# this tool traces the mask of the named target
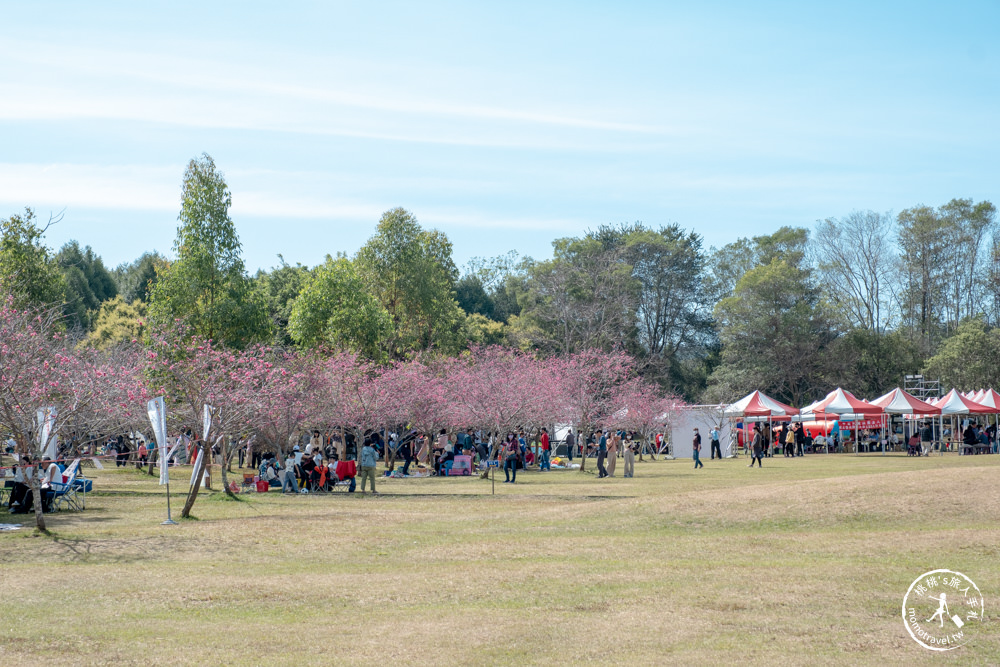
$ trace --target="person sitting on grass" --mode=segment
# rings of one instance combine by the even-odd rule
[[[272,453],[263,465],[265,468],[264,473],[261,477],[272,487],[277,488],[282,486],[282,482],[279,478],[278,472],[279,468],[273,454]]]

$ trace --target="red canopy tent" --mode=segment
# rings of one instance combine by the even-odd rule
[[[795,408],[782,403],[756,390],[735,403],[729,405],[723,410],[726,417],[760,418],[787,418],[800,412]]]
[[[897,388],[870,403],[880,407],[888,414],[938,415],[941,414],[941,409],[917,398],[900,388]]]
[[[845,414],[852,414],[868,416],[885,414],[883,408],[857,398],[849,392],[838,387],[821,400],[802,408],[801,413],[817,415],[823,413],[838,415]]]
[[[773,421],[788,421],[793,415],[798,414],[798,409],[780,402],[764,394],[757,389],[738,401],[729,405],[724,408],[724,416],[734,421],[740,419],[747,421],[765,421],[769,423]],[[743,445],[746,441],[745,435],[740,429],[734,428],[730,432],[736,434],[738,444]]]
[[[935,406],[940,409],[942,415],[977,415],[994,414],[996,410],[991,407],[977,403],[959,393],[957,390],[953,389],[950,392],[936,402]]]

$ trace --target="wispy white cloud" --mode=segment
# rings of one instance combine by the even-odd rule
[[[0,107],[0,120],[35,120],[104,119],[161,123],[190,127],[295,132],[393,141],[515,148],[558,148],[570,150],[641,150],[644,137],[677,134],[660,127],[595,114],[593,103],[583,112],[538,96],[523,96],[506,105],[493,104],[474,91],[440,85],[417,90],[396,73],[367,78],[336,62],[328,69],[312,67],[306,72],[259,64],[244,66],[169,55],[67,46],[52,46],[13,41],[0,45],[0,58],[4,59],[6,103]],[[366,71],[378,68],[361,66]]]

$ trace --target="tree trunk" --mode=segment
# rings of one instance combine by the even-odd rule
[[[147,474],[150,476],[154,476],[153,470],[155,463],[158,458],[159,454],[159,447],[154,447],[149,454],[148,461],[148,465]]]
[[[234,452],[231,448],[231,440],[228,438],[223,438],[221,449],[223,458],[223,462],[220,473],[223,489],[226,494],[233,499],[237,499],[236,495],[230,489],[227,473],[227,468],[231,467],[231,463]],[[236,452],[238,451],[238,444]]]
[[[201,463],[196,470],[195,475],[194,482],[191,486],[186,502],[182,510],[181,518],[189,518],[191,510],[197,498],[201,484],[202,479],[207,461],[207,456],[203,455]]]
[[[44,516],[42,509],[42,498],[40,484],[35,473],[37,468],[33,469],[29,484],[33,494],[33,500],[36,522],[36,528],[41,532],[48,533],[46,526]]]
[[[586,435],[587,429],[582,429],[580,437],[583,441],[581,444],[581,456],[580,471],[581,473],[585,472],[585,466],[587,458],[587,450]]]

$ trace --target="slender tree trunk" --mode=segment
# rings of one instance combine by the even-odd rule
[[[587,429],[582,429],[580,438],[584,440],[581,444],[581,458],[580,471],[581,473],[585,472],[585,468],[587,457],[588,449],[586,441],[586,437]]]
[[[33,469],[29,484],[33,494],[33,500],[36,522],[36,527],[40,532],[47,533],[47,531],[43,510],[40,484],[35,473],[37,469],[38,464],[34,464],[37,466]]]
[[[182,510],[181,518],[189,518],[191,510],[197,498],[201,484],[202,477],[204,473],[208,456],[203,454],[201,463],[197,468],[195,472],[194,482],[191,486],[186,502]]]
[[[153,470],[155,463],[158,458],[159,454],[159,447],[154,447],[149,453],[148,459],[148,463],[147,474],[150,476],[154,476]]]
[[[227,474],[227,468],[230,468],[234,452],[231,448],[231,439],[224,437],[221,449],[223,457],[223,464],[220,471],[222,485],[225,493],[231,498],[236,499],[236,495],[231,491]]]

